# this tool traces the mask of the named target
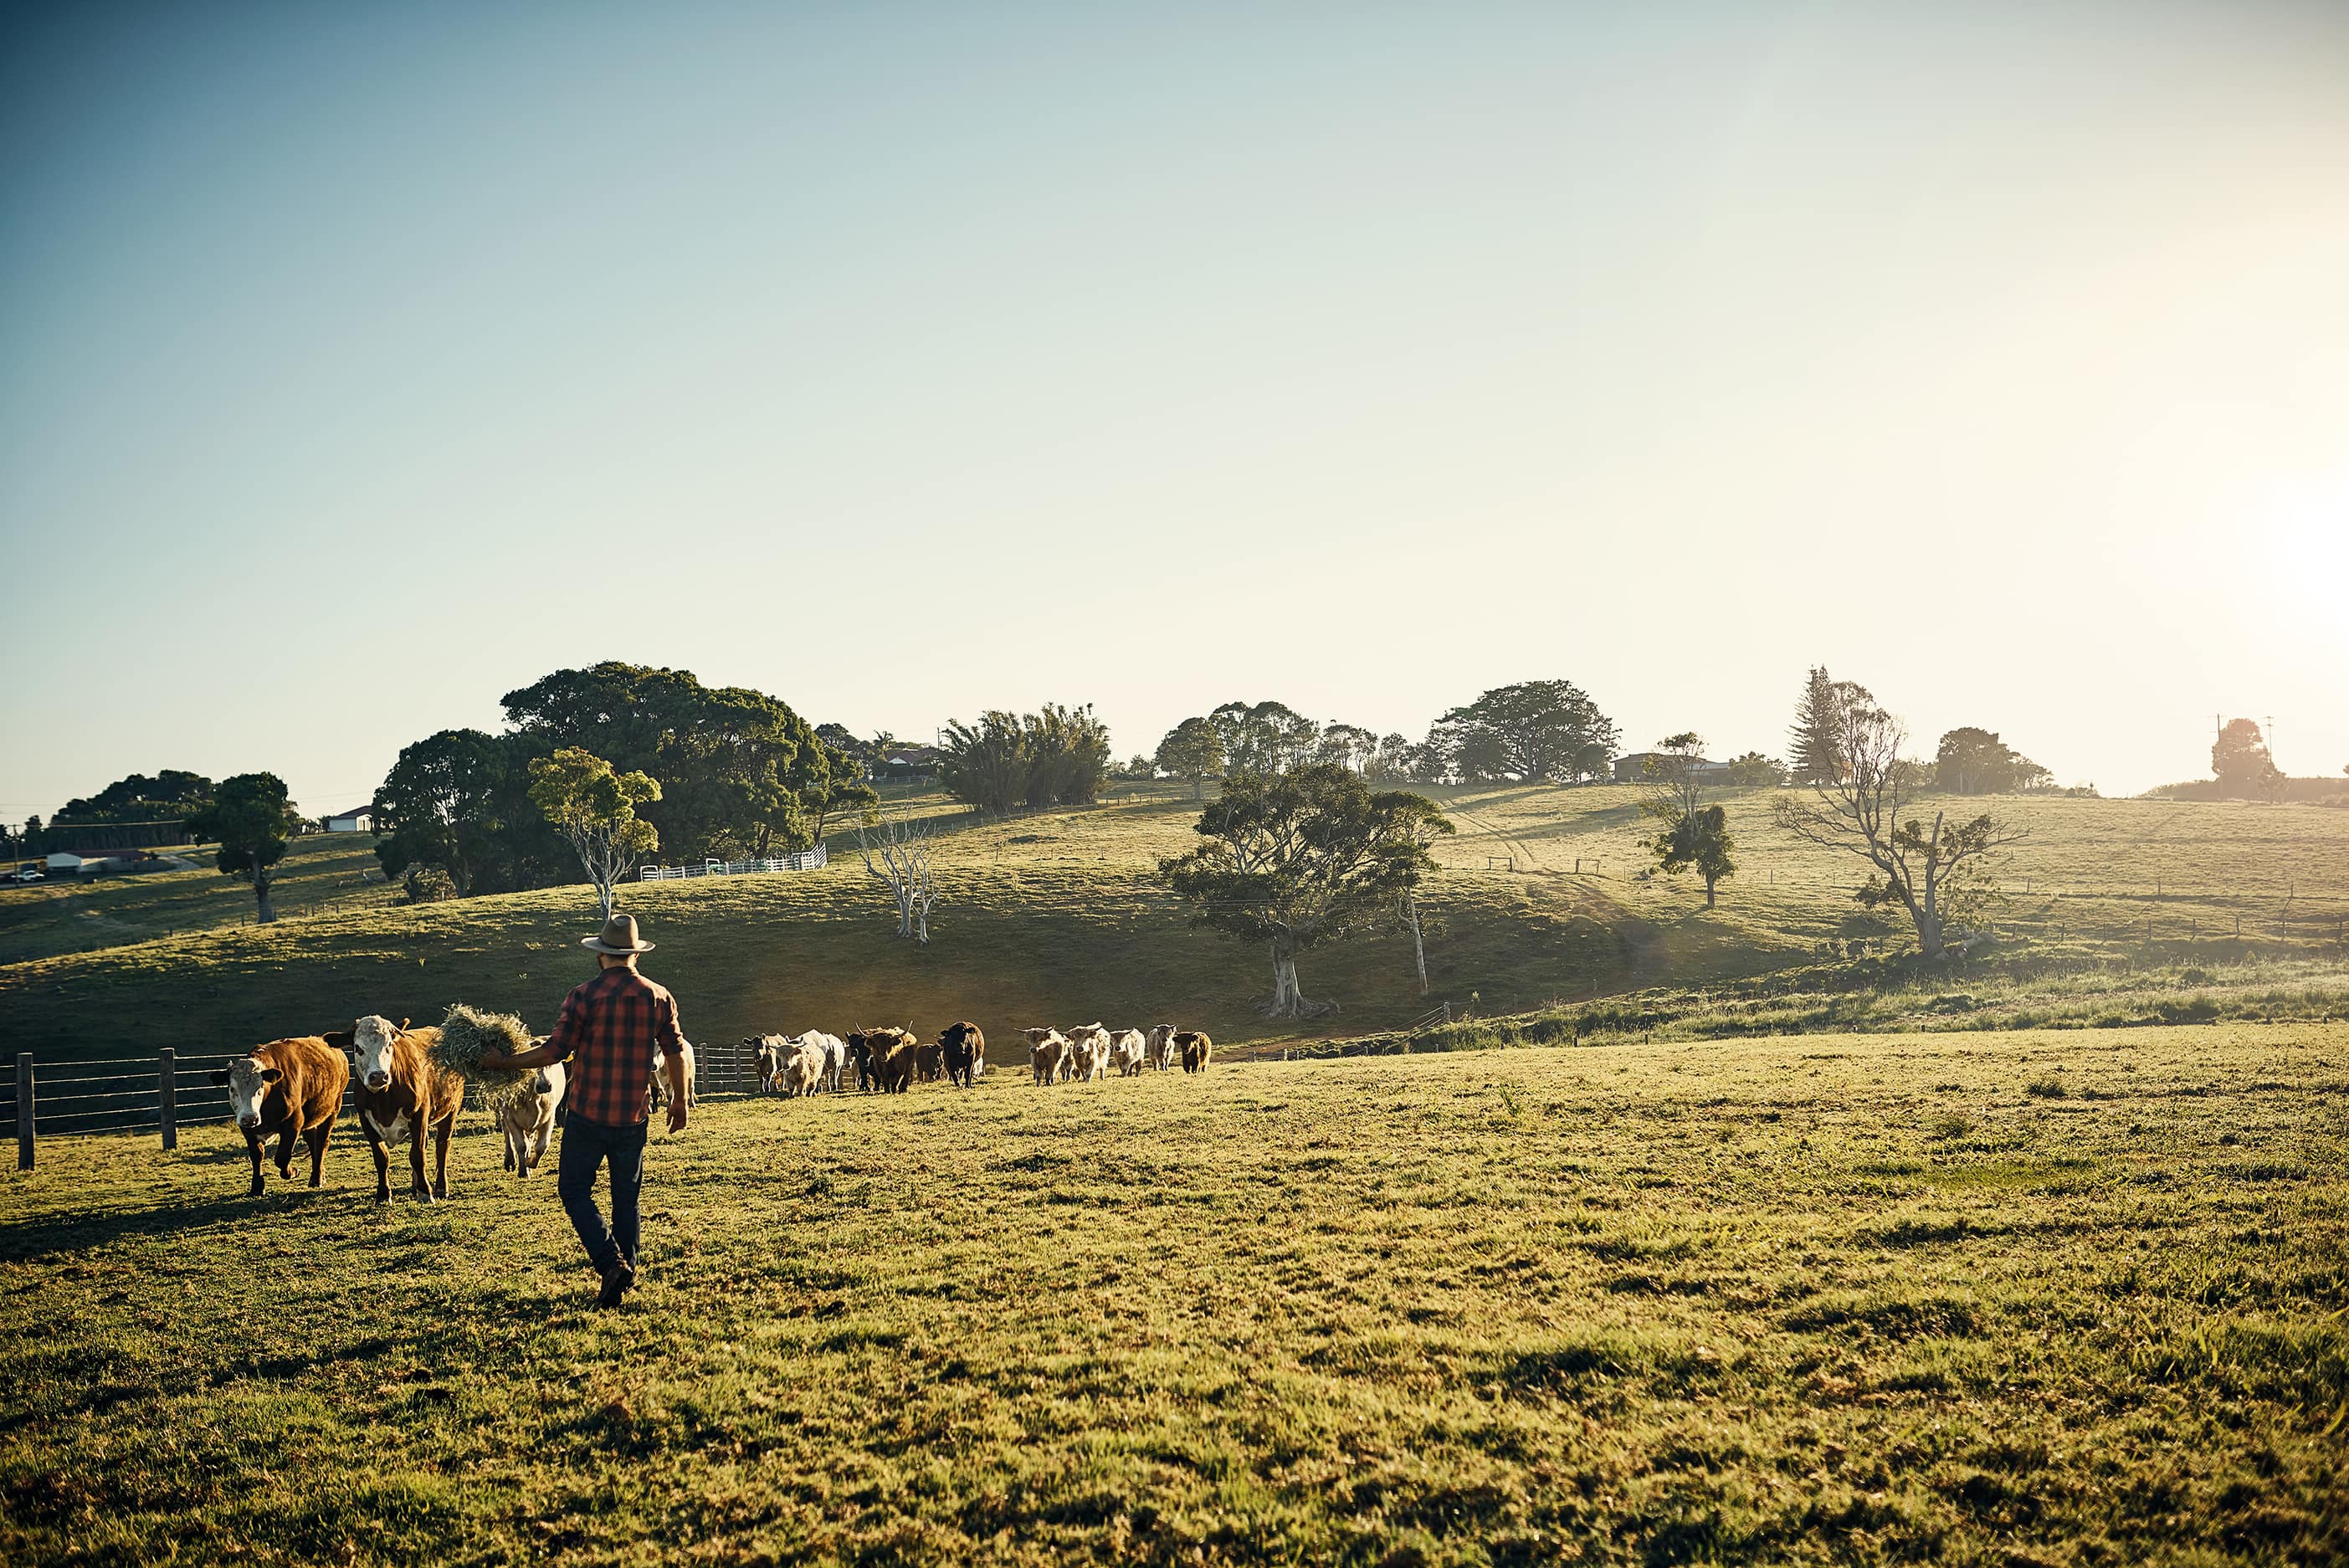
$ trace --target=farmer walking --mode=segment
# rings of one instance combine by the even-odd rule
[[[599,954],[599,974],[570,992],[546,1044],[512,1057],[484,1056],[482,1068],[528,1069],[560,1060],[572,1060],[558,1167],[558,1194],[603,1283],[596,1305],[614,1308],[635,1284],[639,1238],[639,1200],[647,1130],[650,1074],[656,1059],[662,1061],[667,1090],[667,1127],[673,1134],[687,1128],[688,1107],[684,1043],[672,995],[637,972],[636,958],[656,945],[641,940],[634,917],[615,912],[599,933],[581,944]],[[609,1163],[613,1218],[608,1229],[594,1198],[597,1170]]]

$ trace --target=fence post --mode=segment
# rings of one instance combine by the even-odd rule
[[[19,1171],[29,1171],[35,1168],[35,1119],[33,1053],[20,1050],[16,1057],[16,1088]]]
[[[164,1150],[176,1149],[175,1055],[172,1047],[163,1047],[160,1052],[159,1097],[161,1146]]]

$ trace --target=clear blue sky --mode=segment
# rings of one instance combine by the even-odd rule
[[[2205,772],[2212,714],[2274,715],[2288,769],[2337,772],[2349,744],[2349,5],[2275,4],[1786,5],[1705,5],[847,7],[63,5],[11,11],[0,51],[0,542],[6,553],[0,811],[17,819],[134,769],[277,770],[316,811],[365,800],[401,744],[445,726],[495,723],[499,694],[557,667],[618,656],[775,691],[813,718],[916,736],[986,707],[1092,700],[1127,753],[1221,700],[1276,696],[1318,717],[1410,732],[1493,684],[1564,676],[1589,689],[1635,745],[1693,727],[1720,752],[1776,748],[1806,665],[1822,660],[1905,713],[1923,751],[1950,725],[1988,726],[2070,780],[2125,790]]]

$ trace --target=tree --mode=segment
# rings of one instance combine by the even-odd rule
[[[1227,773],[1279,773],[1309,763],[1319,741],[1320,725],[1280,703],[1270,699],[1250,705],[1236,700],[1218,707],[1206,717],[1221,742]]]
[[[1639,810],[1659,824],[1657,832],[1642,841],[1661,869],[1672,875],[1693,868],[1704,881],[1707,909],[1714,908],[1717,882],[1734,872],[1733,843],[1727,830],[1723,807],[1702,805],[1704,779],[1702,738],[1691,731],[1666,738],[1643,765],[1645,793]]]
[[[191,771],[165,769],[153,778],[133,773],[89,797],[69,800],[52,819],[54,824],[67,825],[182,820],[204,810],[213,799],[213,780]]]
[[[810,842],[822,841],[830,818],[837,812],[867,810],[878,805],[879,795],[867,781],[864,766],[854,756],[828,740],[821,740],[828,754],[821,777],[803,788],[801,793],[802,807],[811,823]],[[839,728],[835,727],[819,727],[820,737],[824,728]]]
[[[1195,830],[1206,841],[1186,855],[1161,861],[1158,875],[1192,907],[1191,922],[1268,948],[1275,981],[1268,1016],[1294,1018],[1328,1011],[1330,1004],[1309,1001],[1300,991],[1295,960],[1305,950],[1382,924],[1402,895],[1435,866],[1425,847],[1430,835],[1454,830],[1433,802],[1410,791],[1371,792],[1357,774],[1332,764],[1317,764],[1283,773],[1241,772],[1227,779],[1222,797],[1205,810]]]
[[[1840,750],[1837,778],[1812,786],[1810,799],[1781,799],[1776,804],[1777,823],[1796,838],[1860,858],[1872,872],[1855,897],[1868,908],[1897,903],[1909,914],[1924,957],[1937,961],[1947,955],[1946,933],[1973,919],[1990,895],[1981,873],[1996,851],[2028,836],[1986,814],[1962,823],[1951,823],[1937,810],[1928,829],[1917,816],[1902,817],[1925,779],[1922,768],[1900,758],[1906,729],[1855,685],[1837,684],[1837,708],[1826,716]]]
[[[974,727],[951,719],[946,729],[940,766],[941,779],[953,796],[990,811],[1007,812],[1018,805],[1089,804],[1097,799],[1109,771],[1111,750],[1108,731],[1088,705],[1073,707],[1047,703],[1038,713],[1022,716],[1001,710],[988,710]]]
[[[886,882],[899,910],[896,936],[925,945],[929,942],[926,918],[939,898],[931,868],[931,831],[897,813],[859,826],[859,843],[867,873]]]
[[[562,832],[595,887],[605,916],[608,921],[616,901],[615,883],[659,846],[658,830],[637,817],[636,807],[660,799],[661,785],[641,770],[619,774],[609,762],[580,748],[563,748],[548,758],[531,760],[529,798],[545,818]]]
[[[2005,746],[1997,734],[1969,726],[1950,730],[1940,738],[1937,749],[1935,778],[1940,789],[1956,794],[2005,793],[2042,786],[2051,776],[2048,770]]]
[[[39,853],[43,846],[44,831],[42,820],[36,813],[27,817],[21,838],[24,854]]]
[[[2258,725],[2247,718],[2236,718],[2225,724],[2212,748],[2212,768],[2223,796],[2240,798],[2275,799],[2282,793],[2284,777],[2274,762]]]
[[[950,719],[947,727],[940,769],[941,779],[951,795],[988,811],[1005,814],[1024,799],[1029,776],[1028,738],[1019,716],[1003,710],[988,710],[973,727]]]
[[[270,896],[277,865],[285,854],[290,837],[304,827],[304,820],[289,800],[286,785],[274,774],[264,772],[234,776],[220,782],[208,806],[184,820],[188,831],[200,841],[217,841],[216,868],[223,875],[243,877],[252,884],[257,902],[257,922],[266,923],[275,920]]]
[[[1744,788],[1782,788],[1787,781],[1787,769],[1779,762],[1756,751],[1750,751],[1729,761],[1726,782],[1733,786]]]
[[[1221,774],[1225,766],[1224,744],[1214,725],[1205,717],[1185,718],[1159,742],[1154,759],[1156,769],[1173,777],[1187,780],[1193,785],[1195,800],[1204,800],[1204,781]]]
[[[1845,741],[1837,727],[1844,714],[1857,707],[1865,707],[1874,702],[1870,693],[1853,683],[1833,681],[1825,666],[1814,666],[1809,672],[1790,734],[1789,778],[1793,783],[1816,787],[1833,783],[1842,774]]]
[[[1475,703],[1448,711],[1437,724],[1463,780],[1486,777],[1512,779],[1521,782],[1568,782],[1604,775],[1614,755],[1619,733],[1587,694],[1566,680],[1525,682],[1486,691]]]
[[[445,730],[403,748],[374,801],[379,838],[375,851],[388,876],[398,877],[411,867],[431,867],[445,872],[457,897],[471,896],[478,875],[498,852],[495,837],[501,826],[500,798],[509,755],[498,738],[477,729]]]
[[[1392,783],[1409,781],[1413,775],[1413,760],[1415,748],[1406,737],[1399,733],[1391,733],[1379,740],[1374,750],[1366,759],[1361,771],[1367,780]]]

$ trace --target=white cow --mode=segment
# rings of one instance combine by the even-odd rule
[[[538,1068],[528,1083],[502,1103],[500,1119],[506,1143],[504,1169],[515,1171],[519,1179],[526,1179],[534,1164],[543,1161],[554,1123],[554,1114],[567,1088],[567,1067],[561,1060]]]
[[[783,1093],[788,1097],[805,1097],[818,1092],[829,1061],[828,1052],[820,1043],[802,1036],[786,1042],[782,1060]]]
[[[1074,1048],[1076,1074],[1080,1079],[1089,1081],[1105,1078],[1111,1054],[1111,1034],[1100,1022],[1091,1026],[1079,1026],[1069,1031],[1067,1035]]]
[[[1144,1070],[1148,1050],[1148,1041],[1141,1031],[1129,1028],[1113,1033],[1110,1041],[1110,1057],[1122,1077],[1137,1076]]]
[[[1070,1040],[1056,1029],[1041,1026],[1022,1030],[1031,1044],[1031,1067],[1035,1084],[1040,1086],[1064,1081],[1068,1075],[1072,1053]]]
[[[813,1047],[820,1053],[821,1060],[816,1075],[816,1087],[827,1092],[837,1093],[841,1091],[843,1075],[847,1064],[847,1047],[844,1038],[825,1032],[812,1030],[804,1033],[790,1044]]]
[[[1174,1042],[1178,1030],[1172,1024],[1163,1024],[1153,1028],[1148,1036],[1148,1050],[1150,1062],[1162,1071],[1173,1071],[1179,1062],[1180,1051]]]

